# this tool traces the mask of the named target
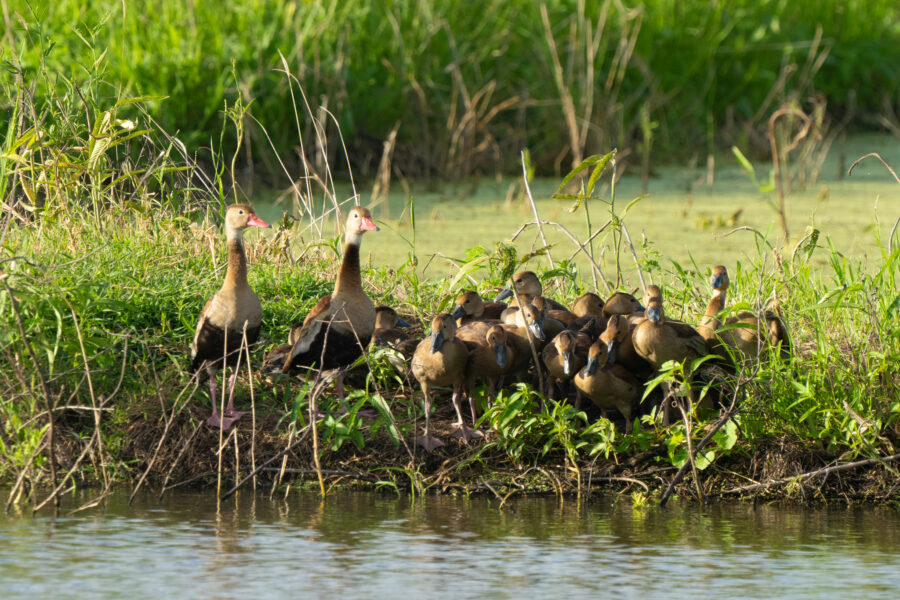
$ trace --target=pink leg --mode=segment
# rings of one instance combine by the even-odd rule
[[[430,393],[426,390],[423,389],[425,409],[425,428],[423,436],[417,437],[417,441],[425,450],[429,452],[435,448],[446,445],[442,441],[437,438],[430,435],[430,418],[431,406]]]
[[[453,404],[458,417],[457,421],[453,426],[454,430],[453,437],[460,438],[464,443],[468,443],[472,438],[476,437],[473,430],[464,424],[463,419],[459,405],[459,388],[454,388],[452,399]],[[474,417],[474,407],[473,409],[473,419]]]
[[[246,412],[235,410],[233,404],[233,397],[237,374],[235,371],[230,377],[228,382],[229,390],[229,394],[227,404],[225,410],[224,415],[219,415],[215,399],[213,401],[213,413],[208,421],[211,426],[217,427],[221,426],[226,431],[232,426],[234,422],[241,418]]]

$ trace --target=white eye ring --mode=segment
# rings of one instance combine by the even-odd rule
[[[239,214],[242,215],[244,214],[244,210],[243,209],[239,209]]]

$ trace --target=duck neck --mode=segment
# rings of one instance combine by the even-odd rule
[[[358,291],[362,290],[360,267],[360,248],[361,236],[357,235],[353,236],[348,233],[345,237],[345,245],[343,257],[334,291],[335,297],[342,292],[346,293]]]
[[[712,297],[708,304],[702,320],[702,324],[718,328],[721,324],[720,320],[717,316],[724,310],[727,293],[725,290],[714,290]]]
[[[234,288],[243,286],[247,286],[247,261],[240,230],[227,229],[226,233],[228,252],[228,261],[224,286]]]

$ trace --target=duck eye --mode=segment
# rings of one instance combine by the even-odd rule
[[[244,210],[240,209],[239,212],[240,215],[243,215],[244,214]]]

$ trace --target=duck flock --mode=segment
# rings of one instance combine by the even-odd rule
[[[772,350],[787,358],[791,347],[782,317],[770,311],[758,315],[744,311],[722,321],[729,281],[725,266],[712,268],[712,297],[698,327],[666,318],[661,288],[647,285],[642,303],[629,293],[617,292],[604,301],[595,293],[585,293],[569,308],[543,295],[540,279],[531,270],[518,273],[494,301],[484,301],[475,291],[464,291],[457,299],[454,311],[433,317],[430,334],[423,339],[410,338],[399,328],[408,326],[390,306],[375,307],[361,283],[360,246],[364,232],[378,230],[368,209],[356,205],[349,211],[345,232],[343,257],[332,295],[322,297],[302,322],[291,325],[286,343],[271,350],[265,358],[260,372],[269,377],[293,374],[305,369],[338,370],[337,395],[343,399],[343,372],[372,344],[394,348],[405,359],[400,367],[413,375],[423,389],[425,410],[424,431],[415,438],[428,451],[445,444],[431,430],[430,419],[434,387],[450,387],[457,418],[452,435],[466,441],[484,435],[475,428],[477,420],[472,391],[477,382],[486,382],[492,399],[501,385],[534,379],[534,373],[541,368],[547,396],[572,395],[577,408],[585,396],[605,414],[611,408],[623,415],[627,433],[647,383],[667,361],[681,362],[712,354],[732,369],[740,362],[758,359]],[[234,383],[244,348],[254,347],[262,321],[262,304],[247,282],[247,263],[241,236],[247,227],[270,227],[245,203],[228,207],[224,221],[229,259],[224,283],[202,309],[191,348],[191,371],[208,374],[212,406],[211,425],[227,429],[244,414],[233,406]],[[232,368],[227,404],[221,412],[217,406],[216,373],[227,365]],[[467,398],[472,426],[466,424],[461,406]],[[668,424],[668,410],[663,410],[663,424]]]

